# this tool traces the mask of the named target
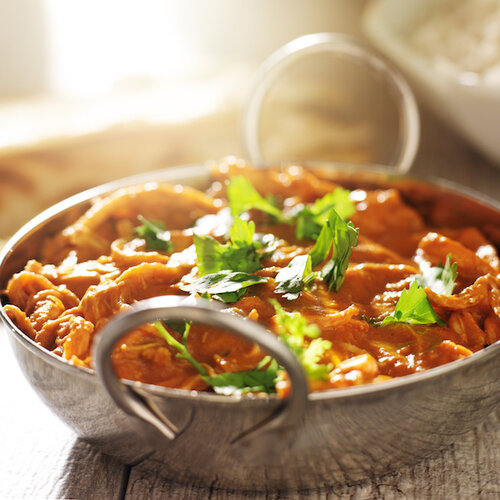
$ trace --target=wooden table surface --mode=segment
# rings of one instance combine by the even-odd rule
[[[0,379],[2,383],[2,400],[0,406],[0,499],[65,498],[90,499],[185,499],[204,498],[219,499],[240,498],[244,499],[349,498],[363,499],[442,498],[500,498],[500,413],[494,413],[473,431],[460,437],[452,447],[431,458],[383,477],[373,477],[361,483],[338,485],[325,490],[301,492],[270,492],[263,494],[196,488],[164,481],[149,475],[145,475],[102,454],[80,439],[42,404],[23,377],[12,356],[6,333],[0,329]],[[422,140],[413,173],[436,175],[473,188],[500,201],[500,169],[480,156],[430,113],[425,112],[422,121]],[[226,150],[220,153],[239,153],[238,146],[233,150]],[[232,142],[225,139],[220,145],[225,147]]]

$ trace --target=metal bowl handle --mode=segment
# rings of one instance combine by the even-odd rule
[[[245,339],[256,343],[277,360],[287,371],[292,388],[291,395],[282,401],[276,412],[234,438],[233,443],[239,442],[248,448],[250,437],[254,448],[256,437],[261,436],[266,442],[266,449],[271,442],[282,441],[283,433],[294,430],[301,422],[305,411],[308,391],[307,381],[300,363],[290,350],[274,335],[257,323],[237,315],[222,311],[221,305],[207,300],[182,296],[161,296],[133,303],[125,312],[120,313],[110,320],[98,335],[94,347],[93,357],[96,371],[104,387],[117,406],[127,413],[136,417],[152,426],[169,440],[173,440],[180,434],[180,430],[161,413],[158,408],[146,403],[138,394],[118,379],[111,362],[111,355],[115,345],[123,335],[137,327],[157,320],[178,322],[187,320],[223,328]]]
[[[420,137],[420,121],[417,103],[413,93],[405,78],[380,54],[361,40],[352,36],[340,33],[314,33],[299,37],[284,45],[266,59],[257,72],[245,108],[242,120],[242,137],[245,150],[250,160],[256,162],[261,162],[263,157],[260,145],[260,122],[262,106],[269,91],[282,71],[303,57],[320,53],[330,53],[350,58],[367,66],[380,78],[385,80],[398,100],[398,112],[401,124],[401,131],[399,141],[399,147],[393,162],[393,169],[399,173],[407,173],[411,167],[417,151]]]

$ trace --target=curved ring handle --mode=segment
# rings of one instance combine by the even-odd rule
[[[287,371],[291,384],[292,391],[290,396],[283,401],[278,413],[269,417],[235,438],[232,442],[266,431],[281,431],[293,428],[301,422],[306,406],[308,390],[307,381],[300,363],[290,350],[274,335],[257,323],[234,314],[223,312],[222,306],[206,300],[183,296],[161,296],[136,302],[124,312],[118,314],[108,322],[99,334],[94,345],[93,356],[96,371],[104,387],[119,408],[151,425],[170,441],[174,439],[181,433],[159,410],[146,403],[139,395],[120,382],[112,366],[111,357],[114,346],[124,334],[144,324],[158,320],[178,322],[188,320],[198,323],[202,323],[226,329],[249,341],[256,343],[277,360]]]
[[[252,89],[244,111],[242,125],[244,146],[249,159],[254,162],[259,162],[263,161],[259,138],[260,120],[262,105],[267,94],[280,72],[302,57],[312,54],[326,52],[350,57],[368,66],[391,84],[399,100],[399,115],[401,123],[401,135],[399,149],[394,161],[394,168],[401,173],[407,172],[410,168],[417,152],[420,136],[420,122],[418,108],[415,97],[407,82],[398,71],[392,67],[374,50],[352,36],[338,33],[315,33],[300,37],[284,45],[271,55],[262,65],[257,72],[254,85]]]

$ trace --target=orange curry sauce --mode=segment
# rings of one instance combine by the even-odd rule
[[[427,225],[422,215],[405,202],[397,188],[351,191],[357,211],[349,218],[359,230],[358,244],[353,250],[343,284],[336,294],[319,278],[295,300],[291,301],[276,293],[274,277],[295,256],[308,253],[315,243],[311,240],[297,240],[291,224],[272,224],[256,210],[249,212],[258,232],[275,234],[279,239],[276,250],[262,261],[262,269],[254,274],[268,278],[267,282],[249,287],[241,299],[227,306],[228,313],[242,314],[276,332],[276,312],[269,299],[277,299],[285,311],[298,311],[321,329],[321,337],[331,342],[331,348],[324,352],[320,361],[332,367],[327,378],[309,382],[312,391],[377,382],[417,372],[468,356],[500,339],[500,266],[495,246],[477,227],[446,228]],[[202,216],[216,213],[227,204],[225,189],[228,179],[236,175],[246,176],[263,196],[271,195],[284,207],[310,203],[335,189],[338,185],[297,166],[267,170],[253,169],[242,162],[226,161],[212,168],[214,181],[206,194],[191,188],[152,183],[122,190],[97,201],[88,212],[59,234],[48,239],[38,260],[29,261],[24,270],[12,277],[5,291],[9,301],[5,308],[9,316],[20,329],[42,346],[76,365],[91,366],[91,347],[94,336],[109,318],[135,301],[159,295],[186,294],[179,286],[197,278],[196,254],[193,244],[193,223]],[[120,377],[170,387],[201,390],[211,390],[197,370],[187,361],[179,358],[152,324],[128,333],[115,349],[112,361]],[[393,312],[402,290],[407,289],[424,266],[443,265],[449,253],[457,264],[457,285],[452,295],[440,295],[427,288],[426,293],[434,309],[447,326],[395,323],[377,327],[368,318],[380,320]],[[190,354],[212,374],[254,369],[265,354],[260,348],[218,329],[199,324],[191,326],[188,343]],[[163,222],[171,234],[174,250],[171,254],[145,250],[145,241],[133,233],[139,215]],[[214,226],[207,233],[221,240],[221,232]],[[277,389],[280,394],[287,393],[286,378]]]

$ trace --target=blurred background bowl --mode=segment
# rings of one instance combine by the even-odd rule
[[[420,98],[486,156],[500,166],[500,2],[495,0],[379,0],[374,0],[367,5],[362,22],[365,33],[375,46],[395,63],[409,79]]]

